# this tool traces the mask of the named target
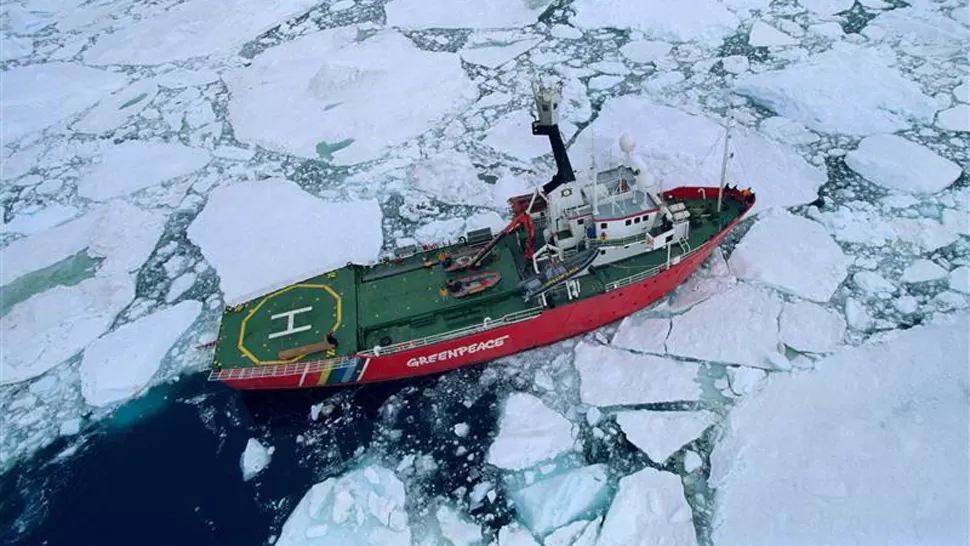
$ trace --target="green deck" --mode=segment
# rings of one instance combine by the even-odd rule
[[[458,299],[441,291],[447,279],[469,274],[447,274],[436,261],[441,249],[410,256],[399,263],[387,263],[374,266],[347,266],[304,281],[224,311],[215,356],[216,368],[237,368],[352,355],[358,351],[426,337],[481,323],[485,318],[498,319],[506,315],[537,306],[536,302],[524,302],[516,285],[533,270],[522,259],[520,237],[506,237],[496,247],[483,270],[500,272],[503,278],[497,285],[480,294]],[[601,294],[608,284],[654,268],[666,262],[668,252],[664,249],[636,256],[597,268],[594,274],[580,277],[582,298]],[[701,222],[692,222],[688,243],[691,250],[700,246],[741,213],[744,207],[736,200],[726,199],[720,222],[710,210],[713,201],[689,200],[682,201]],[[336,348],[283,359],[279,352],[322,342],[331,330],[338,341]],[[687,251],[674,244],[671,256],[676,257]],[[705,214],[698,207],[707,207]]]

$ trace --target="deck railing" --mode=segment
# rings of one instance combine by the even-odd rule
[[[305,375],[327,369],[331,372],[355,365],[352,357],[340,357],[342,358],[324,359],[283,364],[245,367],[241,368],[230,368],[210,371],[209,380],[214,381],[239,380],[260,378]]]
[[[670,264],[664,263],[647,270],[641,272],[618,280],[605,285],[605,291],[607,292],[641,281],[667,269],[671,265],[675,265],[684,259],[692,255],[708,245],[706,243],[698,247],[685,253],[672,257]],[[672,261],[676,258],[676,262]]]
[[[363,356],[377,356],[394,353],[435,344],[440,342],[481,332],[531,319],[541,314],[543,308],[540,306],[508,314],[498,319],[493,320],[486,318],[482,323],[414,340],[401,342],[383,347],[378,347],[358,353]]]

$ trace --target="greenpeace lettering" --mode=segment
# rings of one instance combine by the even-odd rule
[[[419,367],[424,365],[437,363],[459,357],[465,355],[498,348],[503,346],[506,339],[511,336],[505,335],[490,340],[471,344],[443,351],[433,354],[409,359],[406,364],[409,367]]]

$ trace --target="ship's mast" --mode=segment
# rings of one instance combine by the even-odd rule
[[[733,122],[733,111],[729,116],[729,117],[726,127],[724,148],[722,162],[717,205],[717,212],[720,214],[722,207],[722,200],[724,187],[726,182],[728,161],[733,154],[730,153],[730,147],[731,129]]]
[[[537,135],[544,135],[548,136],[557,167],[557,172],[550,181],[543,186],[543,193],[547,195],[563,184],[575,181],[575,176],[558,126],[559,118],[558,106],[561,100],[561,85],[547,86],[540,80],[533,83],[533,89],[536,106],[536,120],[532,122],[532,134]]]

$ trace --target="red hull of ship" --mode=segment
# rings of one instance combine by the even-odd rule
[[[286,389],[352,385],[410,378],[443,372],[491,360],[553,343],[600,328],[647,307],[684,282],[707,258],[713,250],[742,218],[743,214],[715,237],[668,269],[636,283],[599,295],[545,310],[535,318],[426,346],[385,355],[369,357],[354,374],[355,378],[335,383],[328,381],[328,372],[314,371],[284,375],[221,380],[235,389]],[[680,188],[668,194],[695,192],[700,188]],[[718,188],[704,188],[709,193]]]

